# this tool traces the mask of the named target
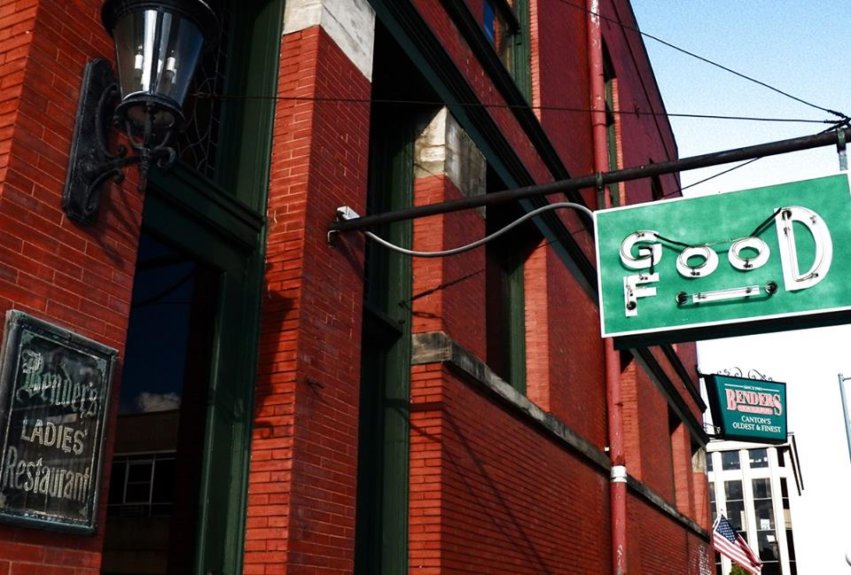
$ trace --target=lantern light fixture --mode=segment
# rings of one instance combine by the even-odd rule
[[[102,23],[114,41],[116,69],[115,74],[105,59],[94,59],[85,68],[70,155],[68,173],[63,199],[63,208],[70,219],[82,224],[90,224],[96,220],[102,184],[110,179],[121,182],[125,165],[140,164],[139,189],[144,189],[151,164],[165,169],[175,162],[177,155],[172,143],[184,120],[182,108],[204,45],[210,43],[218,25],[214,12],[204,0],[106,0],[101,11]],[[114,153],[108,149],[108,130],[113,125],[123,129],[134,152],[130,156],[126,146],[119,145]]]

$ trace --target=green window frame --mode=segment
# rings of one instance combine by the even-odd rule
[[[526,302],[525,263],[540,242],[540,235],[530,223],[515,228],[503,236],[486,244],[486,363],[499,376],[519,392],[525,394],[527,381],[526,366]],[[488,206],[486,216],[486,233],[490,234],[521,217],[525,211],[517,204]],[[489,167],[487,175],[487,191],[497,191],[505,188],[504,184]]]
[[[615,71],[607,52],[604,47],[604,78],[606,117],[606,123],[608,168],[611,172],[619,168],[618,156],[619,152],[619,145],[617,134],[618,117],[615,108],[616,85],[617,81]],[[613,183],[608,186],[609,198],[613,207],[620,205],[619,184]],[[605,198],[599,198],[601,207]]]
[[[528,0],[485,0],[483,4],[483,30],[486,37],[513,78],[516,84],[528,101],[531,99],[531,63],[530,40],[530,17]]]

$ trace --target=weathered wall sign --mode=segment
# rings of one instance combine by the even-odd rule
[[[0,520],[49,528],[92,533],[95,527],[103,437],[110,385],[117,351],[17,311],[7,312],[0,376],[0,421],[3,430],[0,457]]]
[[[837,323],[851,316],[851,266],[845,264],[851,255],[851,201],[847,175],[836,176],[724,194],[651,203],[596,212],[597,248],[602,335],[615,338],[619,347],[771,331]]]
[[[704,376],[714,425],[718,428],[720,437],[733,440],[752,441],[764,443],[783,443],[787,441],[787,419],[785,383],[750,379],[718,374]]]

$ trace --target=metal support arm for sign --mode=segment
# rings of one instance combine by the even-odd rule
[[[851,127],[814,135],[778,141],[630,168],[572,178],[544,184],[527,186],[473,197],[467,197],[455,200],[331,222],[329,233],[367,229],[382,224],[459,211],[534,197],[542,196],[661,175],[804,150],[835,144],[851,137]]]

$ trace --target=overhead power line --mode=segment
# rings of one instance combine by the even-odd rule
[[[805,105],[833,115],[843,121],[849,121],[849,116],[837,111],[819,105],[803,99],[762,81],[705,57],[690,51],[658,37],[643,31],[636,27],[630,26],[618,20],[600,13],[588,10],[586,6],[567,0],[559,0],[564,4],[612,23],[626,30],[631,31],[657,42],[672,49],[748,81],[756,84]]]
[[[554,105],[537,105],[470,102],[450,102],[434,100],[378,98],[352,98],[309,96],[233,96],[197,92],[192,95],[199,99],[240,100],[258,100],[297,101],[371,105],[376,104],[422,106],[437,106],[452,105],[469,108],[502,109],[528,108],[532,110],[579,113],[589,113],[595,111],[590,108]],[[609,113],[623,116],[630,115],[637,116],[676,117],[700,119],[785,123],[830,124],[832,128],[836,120],[820,120],[804,118],[777,117],[683,113],[674,113],[634,110],[614,110]]]

